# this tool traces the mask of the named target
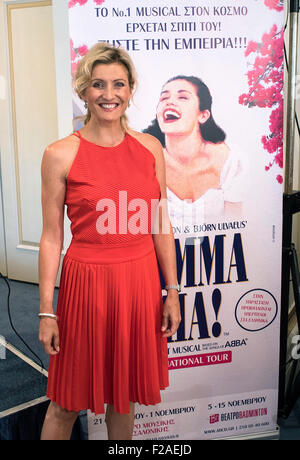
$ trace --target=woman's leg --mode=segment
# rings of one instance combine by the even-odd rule
[[[78,416],[78,412],[72,412],[62,408],[55,403],[56,402],[51,402],[48,408],[44,422],[41,435],[41,440],[69,440],[71,436],[73,426]]]
[[[121,414],[114,411],[114,406],[108,404],[106,409],[105,420],[107,426],[108,438],[110,440],[130,440],[132,439],[134,424],[134,419],[135,403],[129,401],[130,409],[130,414]]]

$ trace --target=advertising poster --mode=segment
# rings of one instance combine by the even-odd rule
[[[160,139],[164,148],[169,212],[175,237],[182,320],[177,333],[168,343],[170,387],[161,392],[162,402],[155,406],[136,405],[134,439],[213,439],[276,431],[278,387],[281,265],[281,223],[283,144],[283,31],[284,21],[283,2],[279,0],[195,0],[180,2],[172,0],[70,0],[69,5],[70,44],[73,75],[81,57],[97,42],[106,41],[129,52],[137,69],[139,85],[128,113],[131,129],[148,132]],[[89,439],[107,439],[104,415],[89,413]],[[73,105],[74,119],[85,113],[83,102],[74,94]],[[81,127],[75,119],[75,129]]]

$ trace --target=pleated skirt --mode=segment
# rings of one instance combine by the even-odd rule
[[[73,239],[63,259],[56,314],[57,314],[60,338],[60,350],[58,354],[50,357],[48,377],[47,396],[61,407],[71,411],[90,409],[94,414],[105,414],[105,403],[114,405],[114,411],[121,413],[129,413],[129,400],[144,405],[154,405],[162,401],[160,391],[169,386],[167,339],[162,337],[161,328],[163,304],[157,261],[152,237],[149,233],[126,245],[80,244]]]

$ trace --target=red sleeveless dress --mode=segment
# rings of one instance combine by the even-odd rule
[[[71,222],[72,240],[63,259],[56,314],[57,314],[60,337],[60,353],[50,357],[47,392],[47,396],[63,408],[73,411],[89,409],[96,414],[105,414],[105,403],[113,404],[116,412],[129,414],[129,401],[145,405],[154,405],[161,402],[160,391],[169,385],[167,339],[162,337],[161,326],[163,304],[157,259],[151,232],[151,218],[160,198],[160,186],[155,173],[155,159],[152,153],[127,132],[122,143],[114,147],[102,147],[88,141],[77,131],[80,142],[78,151],[68,174],[65,201],[68,216]]]

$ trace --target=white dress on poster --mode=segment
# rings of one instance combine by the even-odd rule
[[[172,190],[167,187],[167,195],[169,214],[172,225],[181,228],[182,232],[186,226],[208,223],[209,218],[215,220],[216,218],[225,216],[225,202],[236,203],[242,203],[244,199],[246,182],[245,165],[245,160],[234,150],[230,150],[230,153],[221,171],[220,178],[220,187],[207,190],[203,195],[194,201],[179,198]]]

